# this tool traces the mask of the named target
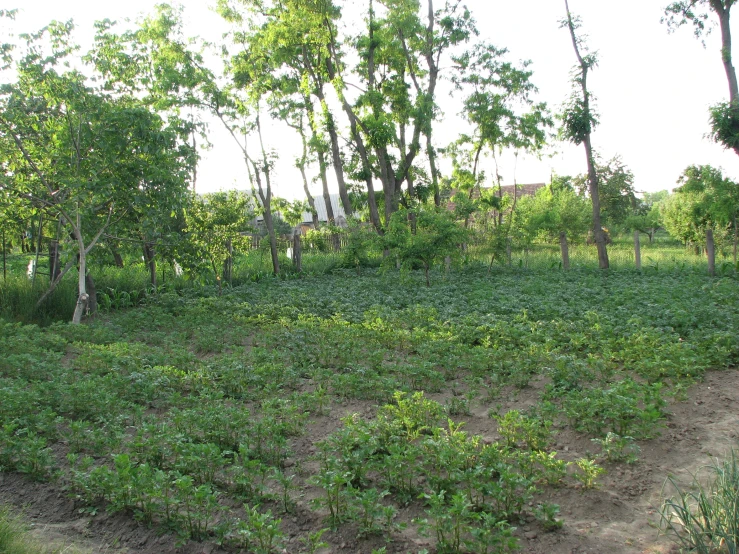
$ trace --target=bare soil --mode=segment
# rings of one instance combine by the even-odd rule
[[[563,529],[547,533],[533,519],[519,524],[516,533],[523,553],[560,554],[608,553],[613,554],[667,554],[679,551],[668,538],[659,536],[658,530],[661,490],[667,475],[674,475],[686,482],[702,466],[739,445],[739,370],[708,372],[703,382],[692,387],[687,400],[670,404],[671,415],[659,438],[640,443],[641,455],[637,464],[605,464],[607,472],[600,480],[600,489],[582,490],[570,486],[548,490],[546,500],[560,505]],[[48,543],[73,545],[89,553],[130,554],[213,554],[226,551],[211,543],[188,543],[178,548],[175,537],[139,523],[128,514],[85,513],[65,494],[62,483],[34,483],[17,474],[0,474],[0,502],[17,507],[32,527],[34,535]],[[374,548],[387,547],[387,552],[415,553],[425,548],[433,552],[431,540],[419,536],[412,525],[387,545],[381,538],[357,541],[350,526],[337,533],[328,532],[322,537],[331,545],[320,553],[369,553]],[[324,526],[321,515],[310,509],[308,502],[318,491],[306,484],[296,497],[297,505],[294,513],[283,516],[283,528],[287,537],[284,552],[291,554],[305,551],[300,539]],[[315,450],[314,444],[339,426],[341,417],[352,412],[371,416],[375,409],[369,404],[355,402],[332,406],[330,415],[314,419],[309,425],[307,434],[295,440],[292,446],[296,457],[289,464],[308,459]],[[556,449],[562,458],[572,460],[600,451],[588,438],[565,428],[556,435]],[[465,418],[467,431],[481,435],[488,440],[497,440],[495,421],[486,414],[493,405],[475,406],[473,415]],[[532,387],[516,392],[510,391],[497,401],[503,411],[523,408],[537,401],[542,383],[532,383]],[[414,507],[399,511],[405,521],[420,515]],[[301,461],[302,471],[312,470],[311,461]],[[445,395],[429,395],[442,402]],[[272,512],[280,513],[276,503]]]

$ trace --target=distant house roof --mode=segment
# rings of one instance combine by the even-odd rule
[[[509,195],[510,196],[514,196],[514,190],[517,197],[528,196],[534,196],[538,190],[546,186],[546,183],[535,183],[531,184],[504,185],[500,187],[501,196]],[[492,190],[497,196],[498,192],[498,188],[496,185],[492,187],[484,187],[488,190]],[[473,198],[480,198],[480,189],[476,189],[473,193]]]
[[[330,200],[336,222],[336,224],[341,226],[346,223],[346,216],[338,193],[330,195]],[[318,216],[319,222],[324,223],[328,222],[326,206],[323,196],[315,196],[314,199],[315,206]],[[311,213],[308,211],[304,211],[302,218],[303,220],[302,225],[308,225],[313,223],[313,219]],[[256,219],[259,224],[263,221],[263,216],[259,215]]]
[[[333,211],[334,217],[338,220],[341,216],[345,221],[346,217],[343,207],[341,203],[339,194],[329,194],[330,201]],[[318,215],[319,222],[327,222],[328,220],[326,205],[323,195],[319,196],[318,195],[314,197],[315,208]],[[303,213],[303,219],[304,223],[308,224],[313,222],[312,214],[308,211]]]

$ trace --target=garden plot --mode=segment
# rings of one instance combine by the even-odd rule
[[[658,536],[660,489],[667,475],[683,476],[736,445],[737,399],[737,291],[734,279],[709,281],[693,274],[500,273],[488,276],[471,272],[434,285],[430,291],[392,275],[338,276],[289,282],[260,283],[217,298],[184,298],[167,294],[145,307],[100,318],[84,327],[57,325],[45,329],[8,325],[2,326],[0,463],[4,468],[0,500],[25,507],[27,518],[81,535],[112,552],[449,552],[668,552],[672,543]]]

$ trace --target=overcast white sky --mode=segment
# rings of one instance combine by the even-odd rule
[[[635,174],[637,190],[654,191],[673,187],[682,170],[689,164],[710,164],[722,167],[729,176],[739,179],[739,157],[704,138],[708,128],[708,107],[728,97],[728,89],[720,58],[719,32],[710,35],[705,50],[686,27],[671,35],[659,21],[668,0],[624,0],[612,3],[589,0],[570,0],[571,10],[582,17],[589,46],[599,53],[600,63],[592,75],[590,85],[596,97],[601,123],[593,137],[594,148],[606,159],[619,154]],[[533,80],[540,90],[539,98],[557,111],[570,92],[569,76],[575,60],[568,34],[557,22],[564,16],[564,0],[466,0],[476,19],[483,38],[508,49],[512,60],[532,60]],[[1,8],[22,7],[16,26],[19,31],[32,31],[55,19],[75,19],[82,44],[92,36],[92,22],[101,19],[132,19],[153,9],[154,2],[142,0],[119,1],[59,0],[2,0]],[[581,148],[557,143],[541,161],[529,156],[505,157],[500,167],[505,183],[548,182],[551,173],[576,174],[585,172],[585,157]],[[198,192],[235,188],[247,189],[248,185],[241,157],[227,135],[214,124],[212,128],[213,150],[204,152],[198,175]],[[298,145],[294,132],[275,123],[267,140],[281,155],[275,182],[276,195],[291,198],[302,198],[302,183],[292,161]],[[209,0],[184,0],[187,33],[217,42],[225,28],[219,17],[209,10]],[[437,138],[443,147],[463,128],[455,115],[460,105],[443,94],[438,100],[448,119]],[[347,8],[361,2],[347,1]],[[317,194],[321,185],[311,186]]]

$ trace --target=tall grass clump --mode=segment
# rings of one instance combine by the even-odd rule
[[[64,280],[39,308],[35,308],[37,301],[45,290],[46,283],[41,284],[38,282],[32,287],[32,281],[25,276],[8,275],[7,280],[0,280],[0,317],[12,321],[27,323],[49,324],[55,321],[71,319],[77,298],[76,282],[69,280]]]
[[[700,554],[737,553],[739,545],[739,466],[736,451],[732,450],[730,456],[724,460],[715,459],[713,463],[702,468],[702,472],[707,474],[706,478],[700,479],[700,472],[695,475],[689,488],[680,485],[673,477],[669,477],[666,484],[675,490],[675,494],[664,500],[660,510],[661,528],[666,534],[674,537],[686,550]]]

